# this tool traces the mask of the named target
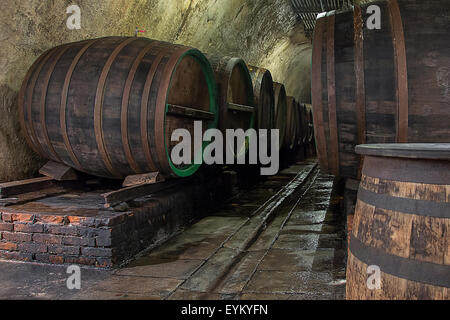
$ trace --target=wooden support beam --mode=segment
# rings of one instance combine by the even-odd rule
[[[102,194],[105,200],[104,208],[108,208],[113,207],[123,202],[125,202],[141,197],[145,196],[171,188],[182,183],[182,181],[178,180],[174,180],[172,181],[168,181],[160,182],[149,184],[144,184],[127,187],[121,189],[106,193]]]
[[[254,111],[254,107],[250,106],[243,105],[229,102],[227,105],[229,110],[230,109],[235,111],[239,111],[253,113]]]
[[[171,115],[185,117],[197,119],[209,120],[213,120],[215,119],[215,115],[214,113],[205,111],[198,109],[187,107],[170,104],[168,104],[168,108],[167,113]]]
[[[64,181],[77,180],[78,178],[76,171],[72,168],[60,163],[49,161],[39,170],[39,173],[46,176],[58,181]]]
[[[65,188],[61,186],[53,186],[48,188],[47,188],[36,191],[29,192],[17,195],[15,197],[1,198],[0,201],[0,207],[4,207],[12,205],[19,205],[24,204],[28,202],[35,201],[47,198],[53,196],[61,195],[67,192]]]
[[[0,198],[7,198],[16,195],[35,191],[53,186],[54,182],[54,179],[50,177],[39,177],[37,178],[29,179],[10,182],[4,183],[0,183]]]
[[[130,175],[126,177],[122,185],[124,187],[134,186],[136,185],[149,184],[159,182],[161,182],[165,180],[163,176],[158,172],[150,172],[152,173],[147,173],[134,175]]]

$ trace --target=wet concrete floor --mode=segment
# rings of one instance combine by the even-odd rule
[[[194,224],[159,247],[145,251],[123,268],[111,270],[101,270],[90,268],[81,268],[81,289],[69,290],[66,285],[67,266],[58,266],[0,261],[0,299],[210,299],[345,299],[345,242],[344,225],[341,207],[342,199],[337,193],[331,176],[321,175],[315,161],[305,161],[288,169],[232,199],[205,218]]]

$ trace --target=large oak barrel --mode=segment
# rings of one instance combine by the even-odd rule
[[[450,299],[450,144],[376,144],[357,146],[356,151],[365,157],[350,240],[347,270],[347,299]],[[380,281],[376,281],[378,274],[373,274],[378,267]]]
[[[225,135],[226,129],[241,129],[246,130],[254,127],[255,119],[255,101],[251,77],[246,64],[241,58],[224,56],[220,57],[207,54],[207,56],[214,71],[218,87],[219,115],[219,128]],[[247,150],[247,145],[244,141],[244,144],[236,147],[234,151],[238,156]]]
[[[304,135],[303,118],[303,106],[300,102],[296,101],[295,117],[294,121],[295,121],[296,132],[295,139],[295,147],[297,155],[297,157],[303,158],[304,154],[303,153],[304,149],[303,140]]]
[[[308,144],[307,140],[308,136],[308,122],[306,110],[306,106],[302,103],[299,102],[297,105],[298,105],[298,120],[297,125],[298,125],[297,129],[298,133],[297,142],[297,156],[298,160],[300,160],[306,157],[306,155]]]
[[[323,15],[317,20],[314,37],[312,72],[312,94],[317,151],[322,171],[350,178],[359,178],[361,167],[360,157],[354,153],[354,145],[366,143],[415,143],[450,142],[450,45],[450,1],[430,0],[388,0],[357,6],[352,10]],[[368,29],[367,23],[373,12],[367,12],[368,5],[377,5],[381,10],[381,29]]]
[[[256,129],[272,129],[274,126],[275,111],[274,100],[273,82],[271,74],[269,70],[249,65],[248,67],[252,78],[254,94],[255,98],[256,114]]]
[[[287,97],[284,85],[276,82],[273,83],[274,89],[274,99],[275,115],[274,128],[279,130],[279,145],[280,149],[284,147],[283,142],[284,144],[286,131],[287,113]]]
[[[316,152],[316,148],[314,134],[313,116],[312,109],[312,105],[310,104],[305,104],[307,123],[307,143],[306,141],[307,147],[307,156],[310,157],[315,156]]]
[[[127,175],[157,171],[166,176],[189,176],[197,170],[199,165],[195,163],[176,165],[170,159],[172,147],[179,142],[170,140],[173,130],[180,128],[189,130],[193,138],[193,120],[202,120],[204,130],[217,125],[216,87],[213,72],[209,63],[201,52],[193,48],[138,37],[108,37],[65,44],[51,49],[40,56],[28,71],[19,94],[20,119],[24,133],[31,146],[44,158],[63,163],[86,173],[107,178],[123,178]]]
[[[293,152],[296,147],[297,137],[298,131],[297,133],[298,110],[298,106],[294,97],[288,96],[287,99],[287,114],[286,129],[285,140],[283,145],[285,146],[285,150],[289,152]]]
[[[308,143],[308,136],[309,132],[308,125],[308,116],[307,112],[306,105],[302,103],[299,103],[300,120],[301,130],[301,144],[305,147]]]
[[[310,144],[314,144],[314,129],[313,120],[312,105],[310,104],[304,104],[306,113],[307,125],[307,131],[306,129],[307,135],[307,142]]]

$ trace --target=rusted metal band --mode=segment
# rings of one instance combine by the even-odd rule
[[[75,167],[81,168],[81,165],[76,155],[75,155],[68,136],[66,118],[66,109],[67,105],[68,91],[72,75],[75,68],[83,54],[85,53],[88,48],[100,40],[101,39],[95,39],[89,41],[82,47],[73,60],[66,74],[62,91],[61,96],[60,113],[60,117],[61,133],[65,147]]]
[[[358,200],[380,209],[388,210],[404,214],[410,214],[427,217],[450,219],[450,203],[425,200],[419,200],[407,198],[402,198],[384,194],[379,194],[360,187],[359,186],[358,195]]]
[[[375,193],[388,195],[392,197],[398,197],[416,200],[428,200],[432,199],[436,202],[446,202],[450,204],[450,197],[447,196],[447,185],[430,184],[411,182],[406,182],[369,177],[364,175],[363,174],[359,187]]]
[[[389,274],[396,277],[420,283],[436,286],[450,288],[450,266],[437,264],[433,263],[395,256],[387,253],[381,249],[368,246],[358,239],[352,234],[350,238],[349,250],[358,260],[367,265],[375,265],[379,267],[382,273]]]
[[[389,0],[388,3],[389,13],[392,27],[394,51],[394,62],[396,73],[396,78],[397,114],[396,142],[401,143],[406,143],[408,140],[408,122],[409,108],[407,62],[406,55],[405,40],[402,19],[399,6],[397,0]]]
[[[356,90],[355,94],[356,98],[356,109],[357,131],[357,144],[364,144],[366,141],[366,119],[365,112],[366,114],[365,101],[365,85],[364,46],[364,41],[363,28],[364,24],[360,5],[355,5],[354,10],[354,65],[356,86]],[[357,175],[358,180],[360,178],[363,164],[363,159],[360,157]]]
[[[313,53],[312,60],[312,103],[316,142],[317,154],[321,168],[324,172],[328,172],[328,162],[326,146],[325,133],[323,121],[323,112],[322,89],[322,58],[323,36],[326,20],[328,18],[321,18],[317,20],[314,33]]]
[[[141,106],[140,120],[141,136],[141,140],[142,146],[147,163],[149,171],[152,172],[159,171],[155,164],[153,157],[158,155],[152,155],[150,148],[149,136],[148,127],[148,113],[149,107],[157,107],[155,106],[149,106],[149,102],[150,90],[158,67],[166,52],[165,53],[164,49],[159,48],[159,54],[155,58],[147,75],[142,95]]]
[[[335,49],[334,45],[335,31],[335,15],[329,15],[327,23],[327,82],[328,104],[328,121],[330,136],[329,151],[330,149],[330,173],[337,176],[339,175],[339,146],[337,125],[336,104],[335,68]]]
[[[62,56],[69,48],[69,45],[61,48],[59,52],[54,58],[45,77],[40,102],[40,117],[41,127],[42,133],[49,150],[51,154],[50,158],[55,161],[62,162],[59,156],[55,150],[49,138],[47,126],[46,121],[46,100],[49,82],[52,75],[57,64]]]
[[[123,41],[116,47],[108,58],[106,62],[100,75],[97,87],[95,99],[94,110],[94,126],[95,136],[99,152],[104,163],[108,171],[113,175],[117,177],[121,176],[119,172],[113,166],[109,155],[105,145],[103,130],[103,107],[104,93],[106,81],[110,70],[113,63],[120,52],[126,45],[133,41],[137,40],[137,38],[128,38]]]
[[[157,154],[158,159],[163,171],[168,173],[172,171],[170,167],[169,160],[166,156],[166,150],[165,145],[166,141],[165,132],[165,116],[166,102],[169,91],[170,82],[175,68],[180,57],[191,48],[182,46],[183,47],[178,48],[172,52],[163,72],[163,77],[160,83],[155,106],[155,138]]]
[[[47,158],[50,156],[44,150],[42,146],[37,137],[35,127],[33,123],[32,114],[32,110],[33,94],[36,84],[38,78],[40,74],[43,67],[48,60],[54,53],[56,51],[56,47],[47,53],[39,64],[36,69],[32,76],[30,84],[27,91],[27,106],[28,122],[29,132],[31,140],[37,151],[42,157]]]
[[[52,49],[50,49],[40,55],[38,58],[29,69],[26,74],[19,92],[18,100],[19,110],[18,109],[19,116],[19,120],[23,134],[29,146],[37,153],[39,153],[37,149],[34,145],[29,135],[28,131],[29,131],[25,120],[27,98],[28,100],[28,95],[26,100],[25,95],[27,91],[27,88],[30,78],[45,56],[49,54]]]
[[[122,143],[125,155],[130,166],[135,173],[143,173],[133,156],[131,150],[128,135],[128,107],[130,94],[133,81],[137,70],[143,59],[152,47],[154,47],[157,42],[156,41],[152,41],[143,48],[138,55],[134,61],[129,73],[125,84],[121,107],[121,131]]]

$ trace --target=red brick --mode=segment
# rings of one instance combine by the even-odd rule
[[[48,263],[50,262],[49,258],[49,254],[47,253],[36,253],[35,256],[34,255],[36,261]]]
[[[48,228],[48,232],[54,234],[65,235],[74,236],[78,235],[78,233],[77,228],[73,226],[53,225],[49,225]]]
[[[78,236],[85,237],[96,237],[99,233],[100,230],[95,228],[89,227],[77,227]]]
[[[55,264],[63,264],[64,262],[64,257],[59,255],[55,255],[43,253],[41,254],[40,255],[39,253],[35,255],[35,259],[38,261],[43,262]]]
[[[27,224],[17,223],[19,224],[14,224],[14,231],[18,232],[35,233],[42,233],[43,231],[43,225],[41,224]]]
[[[88,265],[95,266],[97,262],[95,258],[82,257],[66,256],[64,260],[65,263],[72,264]]]
[[[23,213],[3,213],[2,216],[3,221],[6,222],[28,222],[33,221],[34,217],[34,215],[33,214]]]
[[[57,264],[63,264],[64,262],[64,257],[59,255],[50,255],[49,258],[50,263]]]
[[[62,236],[58,235],[48,234],[43,234],[35,233],[37,234],[33,234],[33,241],[37,243],[50,244],[61,244],[62,242]]]
[[[12,242],[0,242],[0,250],[14,251],[17,250],[17,244]]]
[[[53,245],[49,245],[48,248],[48,252],[54,254],[76,255],[79,255],[80,253],[80,247],[74,246]]]
[[[78,225],[79,225],[86,220],[86,217],[71,216],[67,216],[67,217],[69,224]]]
[[[13,223],[0,223],[0,231],[13,231],[14,225]]]
[[[113,265],[112,259],[108,258],[98,258],[97,257],[95,266],[101,268],[111,268]]]
[[[82,255],[88,256],[101,257],[111,257],[112,255],[112,249],[110,248],[96,248],[88,247],[84,247],[82,248],[81,249]]]
[[[9,232],[3,232],[3,237],[1,237],[5,240],[17,242],[30,242],[32,238],[32,235],[28,233]]]
[[[38,222],[49,224],[64,224],[65,220],[65,216],[61,215],[36,215],[35,220]]]
[[[79,246],[95,246],[95,238],[84,238],[78,237],[64,236],[62,242],[64,245]]]
[[[46,253],[47,251],[47,247],[45,244],[33,243],[22,243],[18,245],[18,250],[22,252],[37,253]]]
[[[30,262],[33,261],[33,255],[28,253],[24,253],[16,251],[4,251],[0,250],[0,258],[4,259],[13,260],[17,260]]]
[[[112,243],[111,235],[100,235],[96,237],[96,246],[101,247],[110,247]]]

